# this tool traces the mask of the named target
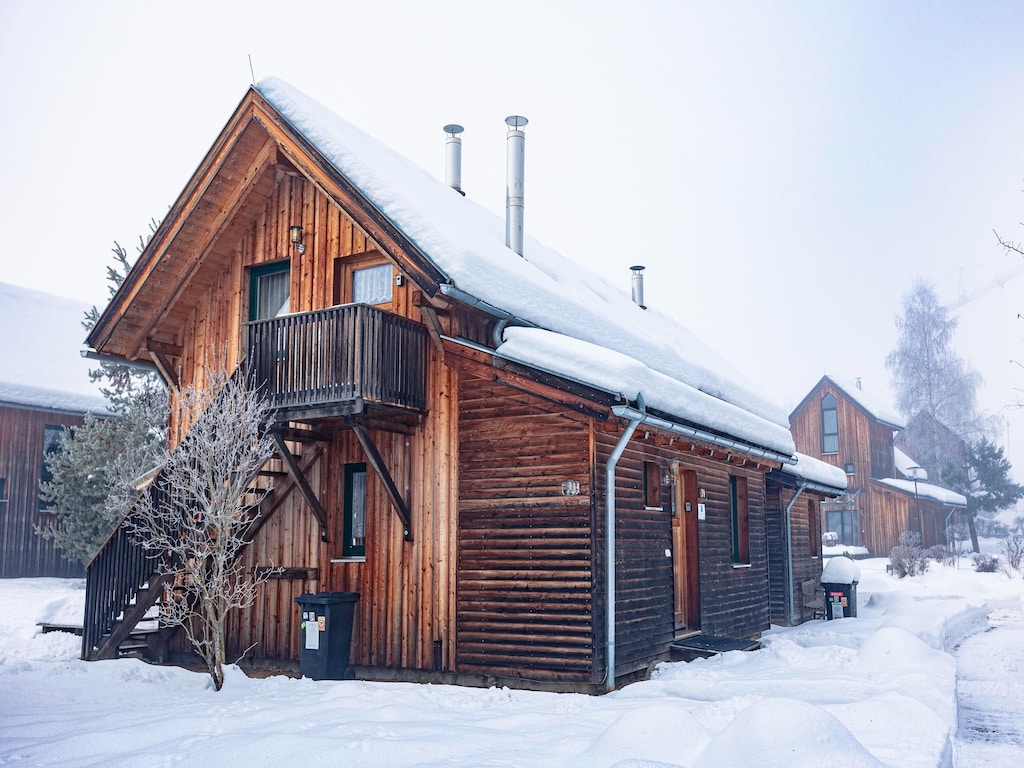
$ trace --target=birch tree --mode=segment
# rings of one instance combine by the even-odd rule
[[[224,684],[226,622],[231,612],[253,604],[256,588],[269,572],[247,573],[239,555],[248,542],[246,534],[258,516],[259,497],[248,490],[254,476],[273,452],[273,440],[266,428],[268,409],[265,399],[240,378],[214,372],[204,389],[185,389],[178,395],[179,423],[191,425],[181,443],[166,455],[164,468],[151,493],[142,494],[129,523],[136,540],[159,561],[159,571],[171,584],[161,620],[168,626],[180,626],[207,667],[216,691]]]

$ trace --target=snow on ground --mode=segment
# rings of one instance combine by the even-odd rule
[[[858,617],[769,630],[760,652],[731,652],[710,659],[658,666],[652,678],[603,697],[417,684],[297,680],[282,675],[252,680],[233,667],[221,692],[211,690],[207,675],[130,660],[84,663],[78,659],[80,639],[64,633],[39,634],[34,622],[79,619],[84,593],[81,581],[48,579],[0,580],[0,765],[51,766],[167,766],[173,764],[271,766],[306,763],[322,766],[563,766],[635,768],[734,766],[951,766],[957,725],[955,648],[962,643],[960,666],[969,676],[972,708],[995,711],[1007,697],[1021,700],[1024,690],[1007,690],[1007,676],[984,673],[984,658],[1020,659],[1019,632],[977,634],[988,626],[986,614],[1022,616],[1024,579],[974,572],[964,559],[959,569],[935,564],[922,576],[899,580],[885,574],[886,559],[859,560]],[[976,749],[969,766],[1024,764],[1022,750],[1011,743],[997,748],[998,762],[985,763]],[[978,656],[964,656],[977,638],[986,638]]]

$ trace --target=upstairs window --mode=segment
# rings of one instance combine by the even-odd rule
[[[823,397],[821,402],[822,414],[822,454],[835,454],[839,452],[839,436],[837,402],[833,394],[829,393]]]
[[[391,303],[393,294],[392,289],[393,282],[391,264],[386,263],[353,270],[351,291],[352,303],[363,303],[373,305]]]
[[[286,261],[251,268],[249,320],[253,321],[272,318],[287,314],[290,310],[290,264]]]

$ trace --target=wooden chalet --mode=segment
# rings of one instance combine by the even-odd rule
[[[798,450],[842,469],[849,479],[847,491],[842,497],[822,504],[825,530],[837,533],[840,544],[865,547],[874,555],[887,556],[905,530],[919,533],[924,547],[947,543],[946,530],[966,507],[966,499],[962,495],[926,482],[926,476],[908,460],[897,461],[900,452],[894,448],[894,437],[904,426],[902,419],[855,383],[849,383],[832,376],[824,376],[790,415],[792,433]]]
[[[52,516],[40,498],[40,483],[48,478],[43,460],[47,454],[61,450],[66,428],[73,429],[81,425],[87,412],[107,413],[104,399],[88,377],[88,363],[80,357],[81,323],[88,306],[84,303],[0,282],[0,326],[6,330],[0,336],[0,578],[21,577],[80,577],[84,575],[83,564],[63,558],[52,542],[36,534],[35,530],[47,524]]]
[[[769,626],[765,474],[796,461],[786,419],[687,331],[529,238],[522,255],[506,245],[504,222],[279,80],[267,80],[245,95],[87,340],[98,353],[156,365],[172,390],[204,381],[206,360],[226,346],[231,362],[254,374],[273,403],[279,453],[265,474],[273,486],[246,557],[253,568],[275,565],[283,575],[262,586],[255,606],[234,616],[229,635],[232,651],[260,664],[294,665],[300,651],[298,595],[326,591],[359,592],[351,656],[359,677],[492,683],[566,690],[601,691],[669,656],[672,643],[689,635],[752,639]],[[131,623],[160,595],[148,561],[120,531],[89,566],[84,658],[110,657]],[[185,425],[172,424],[172,444]]]

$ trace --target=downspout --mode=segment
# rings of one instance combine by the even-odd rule
[[[629,440],[642,420],[644,408],[642,394],[638,399],[638,412],[631,416],[625,430],[619,439],[606,464],[606,514],[605,519],[606,541],[606,663],[605,688],[607,693],[615,689],[615,604],[616,600],[615,577],[616,538],[615,533],[616,508],[615,499],[615,472],[616,466]]]
[[[798,485],[796,493],[787,505],[785,512],[786,538],[788,587],[787,594],[789,605],[789,618],[791,626],[795,626],[796,619],[795,614],[792,535],[791,510],[808,485],[805,481]]]

